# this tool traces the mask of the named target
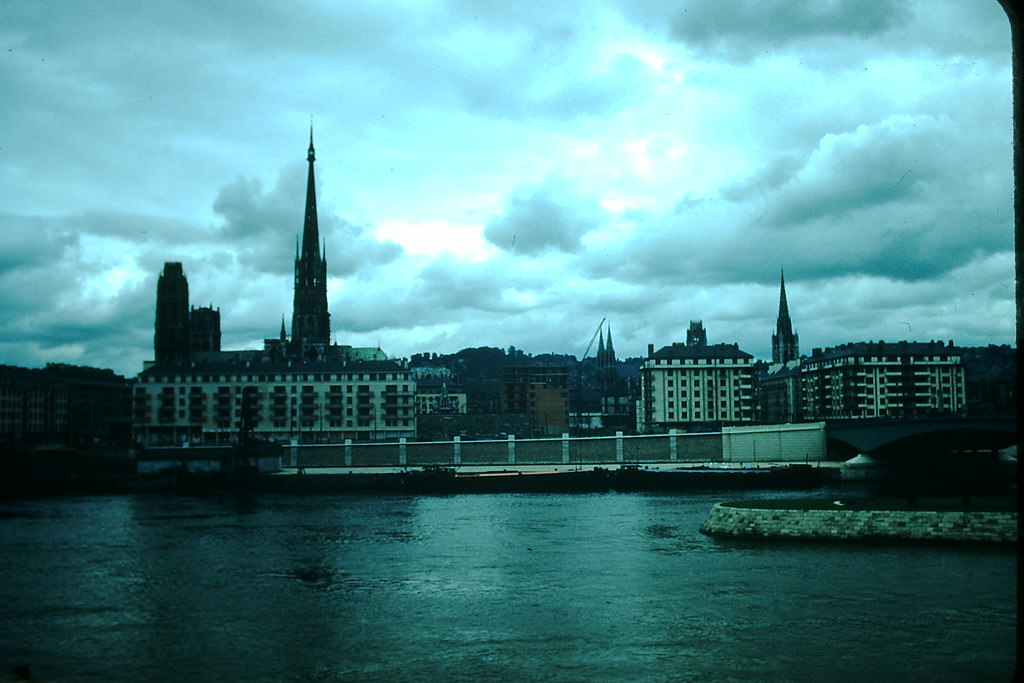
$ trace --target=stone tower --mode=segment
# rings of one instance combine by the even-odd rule
[[[220,311],[211,306],[205,307],[191,308],[189,317],[191,345],[191,352],[221,352],[221,344]]]
[[[772,363],[786,363],[799,358],[798,335],[794,333],[788,309],[784,278],[784,272],[782,272],[780,282],[780,299],[776,330],[772,337]]]
[[[304,223],[300,247],[295,259],[295,272],[292,329],[292,337],[289,350],[292,356],[304,359],[322,358],[329,343],[330,328],[326,286],[327,272],[326,258],[322,256],[318,224],[315,190],[314,171],[315,154],[311,127],[307,159],[308,171]]]
[[[686,344],[687,347],[702,347],[707,346],[707,333],[700,320],[691,320],[687,331]]]
[[[154,345],[155,360],[180,362],[188,360],[190,351],[189,299],[188,286],[181,262],[165,262],[162,274],[158,277],[157,290]]]

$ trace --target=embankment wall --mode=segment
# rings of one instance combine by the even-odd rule
[[[856,539],[1012,543],[1018,541],[1017,512],[901,510],[861,510],[845,508],[828,510],[758,509],[716,504],[701,527],[701,532],[714,536],[745,538],[827,540]]]

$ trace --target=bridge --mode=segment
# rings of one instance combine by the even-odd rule
[[[1014,416],[959,417],[832,421],[825,423],[829,456],[847,459],[858,454],[867,454],[878,457],[892,457],[997,451],[1018,443],[1018,425]]]

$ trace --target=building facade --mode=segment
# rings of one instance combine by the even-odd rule
[[[852,343],[822,350],[816,349],[800,363],[801,418],[805,420],[882,418],[905,418],[962,414],[966,405],[965,375],[960,353],[951,342],[910,342],[886,343],[881,341]]]
[[[127,445],[130,434],[129,380],[106,369],[49,363],[43,370],[0,365],[0,442],[9,445],[29,445],[42,444],[70,446],[85,448]]]
[[[214,444],[232,443],[247,426],[256,437],[271,441],[310,443],[339,442],[344,440],[379,441],[415,435],[415,383],[406,367],[390,360],[337,362],[327,361],[296,363],[240,358],[196,362],[185,365],[154,365],[141,373],[132,392],[136,439],[145,445]]]
[[[734,425],[750,423],[754,420],[753,356],[739,349],[737,344],[709,345],[700,341],[707,336],[692,326],[688,337],[692,344],[675,343],[657,351],[649,344],[647,358],[641,367],[641,396],[638,411],[638,431],[650,433],[674,428],[688,430],[703,425]]]
[[[536,432],[541,435],[556,436],[568,431],[569,422],[569,374],[567,366],[507,366],[502,369],[501,386],[501,404],[503,413],[525,413],[532,417]]]

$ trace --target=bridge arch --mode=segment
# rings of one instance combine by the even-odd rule
[[[972,451],[997,451],[1013,445],[1018,442],[1017,419],[1010,417],[951,417],[902,420],[863,420],[826,423],[826,431],[830,456],[836,459],[847,459],[861,453],[884,457],[890,457]]]

